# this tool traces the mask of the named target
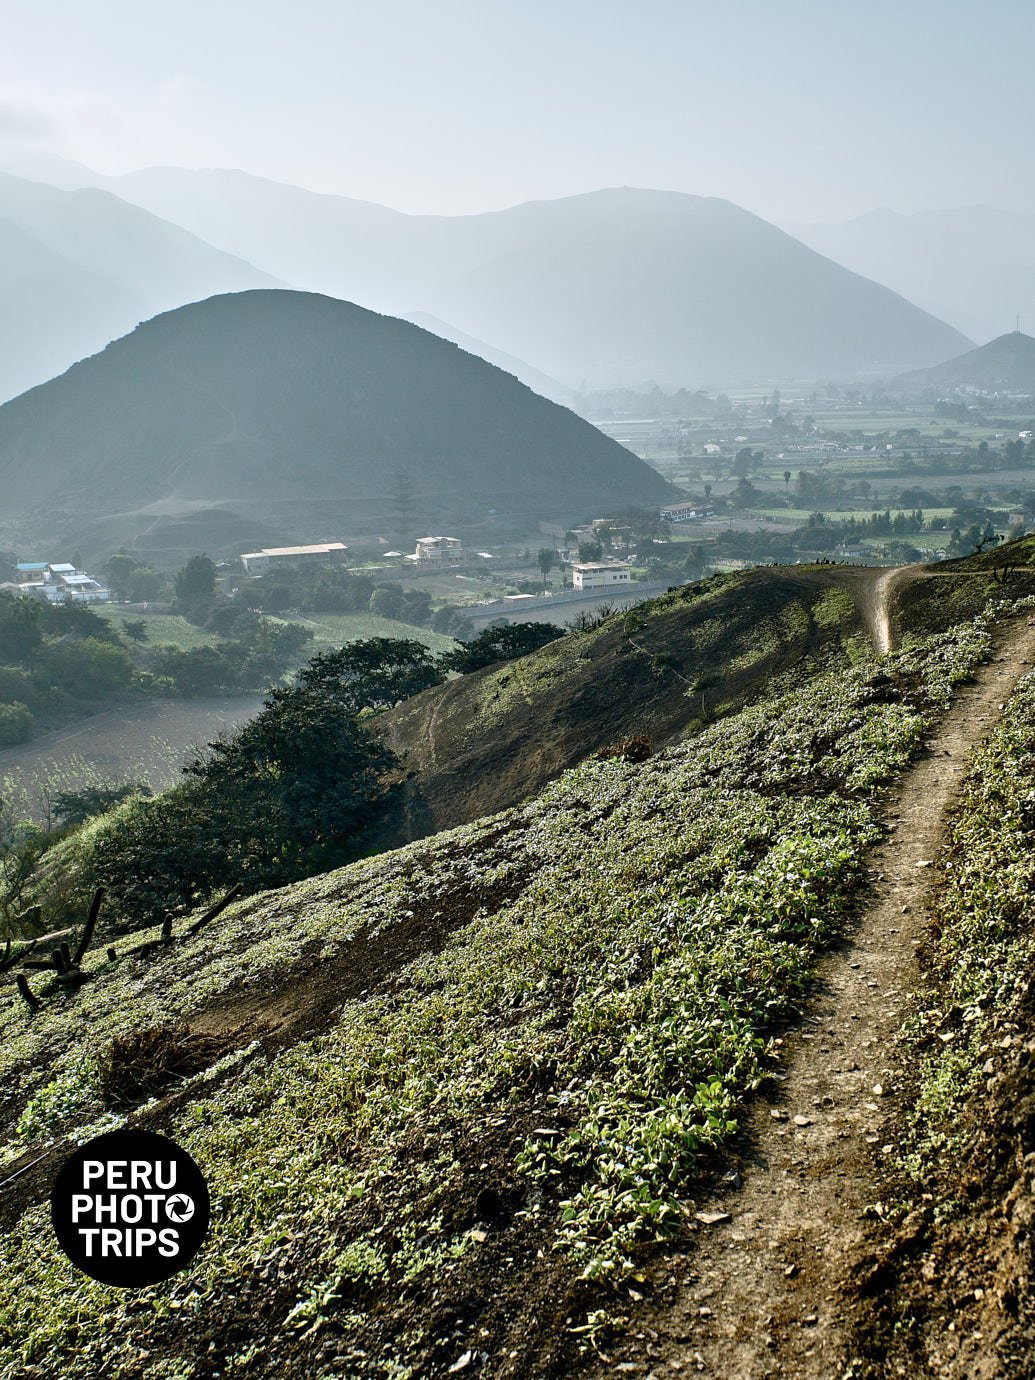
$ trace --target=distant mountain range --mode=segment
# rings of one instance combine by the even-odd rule
[[[23,536],[60,534],[68,548],[106,552],[122,544],[166,558],[206,546],[213,555],[248,549],[242,542],[320,540],[356,533],[389,533],[397,540],[397,489],[405,484],[414,528],[468,530],[519,517],[582,519],[632,504],[665,501],[676,493],[653,469],[571,412],[538,396],[508,374],[417,326],[326,297],[286,291],[255,291],[221,296],[156,317],[64,375],[0,407],[0,491],[4,496],[4,520]]]
[[[919,395],[932,390],[942,392],[960,389],[971,389],[986,393],[1022,393],[1035,396],[1035,338],[1020,332],[1012,332],[1003,335],[983,346],[931,368],[905,373],[894,380],[891,386],[894,392]]]
[[[309,192],[236,172],[149,169],[108,182],[118,193],[297,286],[338,295],[393,314],[429,313],[465,335],[487,342],[570,387],[640,385],[650,380],[669,387],[777,378],[891,374],[947,356],[971,342],[886,289],[842,269],[747,211],[719,199],[621,188],[462,217],[407,216],[370,203]]]
[[[883,208],[838,225],[788,225],[784,228],[811,247],[859,273],[892,287],[926,310],[951,323],[972,338],[984,342],[1014,327],[1016,314],[1020,314],[1022,327],[1035,325],[1035,216],[1008,212],[984,206],[903,215]]]
[[[623,187],[467,217],[410,216],[364,201],[312,192],[234,171],[156,168],[107,179],[62,159],[40,163],[38,174],[62,182],[98,185],[285,284],[354,301],[378,311],[435,323],[435,329],[514,369],[520,378],[549,382],[552,397],[590,388],[657,384],[669,388],[805,378],[885,377],[960,352],[972,341],[894,293],[831,262],[765,221],[724,200]],[[241,284],[226,281],[211,290],[232,290]]]
[[[64,190],[0,173],[0,402],[52,377],[160,311],[221,292],[275,285],[277,280],[137,206],[99,189]]]

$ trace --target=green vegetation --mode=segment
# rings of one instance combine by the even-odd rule
[[[945,1170],[980,1129],[967,1112],[992,1071],[986,1061],[1003,1047],[1003,1030],[1027,1028],[1028,986],[1035,968],[1035,821],[1032,816],[1031,784],[1035,767],[1035,675],[1029,674],[1020,684],[992,733],[973,752],[969,773],[951,822],[945,881],[935,921],[937,937],[928,958],[929,984],[907,1034],[920,1066],[920,1082],[907,1165],[911,1178],[925,1189],[955,1176]]]
[[[1035,1068],[1031,1036],[1032,986],[1035,973],[1035,826],[1032,787],[1035,770],[1035,673],[1024,676],[988,737],[975,747],[950,822],[927,940],[920,953],[922,980],[901,1038],[908,1093],[893,1127],[884,1131],[896,1148],[885,1162],[881,1198],[869,1210],[877,1222],[854,1322],[852,1353],[861,1358],[851,1375],[924,1373],[944,1347],[947,1321],[966,1336],[983,1323],[982,1297],[989,1293],[1001,1320],[995,1348],[1010,1375],[1031,1374],[1030,1244],[1018,1218],[1031,1202],[1031,1164],[1035,1146]]]
[[[110,607],[101,606],[96,612],[122,636],[131,636],[127,628],[130,623],[143,625],[145,642],[153,646],[174,647],[182,651],[189,651],[204,646],[217,646],[224,640],[217,632],[197,626],[179,614],[136,613],[128,616]]]
[[[33,726],[33,715],[24,703],[16,702],[0,703],[0,748],[15,745],[26,741],[32,736]]]
[[[518,623],[499,627],[489,627],[470,641],[442,657],[440,662],[446,669],[468,674],[487,666],[521,657],[537,650],[564,635],[564,630],[550,623]]]
[[[626,1278],[647,1242],[682,1231],[701,1171],[734,1130],[742,1101],[766,1074],[771,1042],[802,1001],[816,956],[840,931],[876,830],[874,794],[907,762],[956,686],[990,651],[987,624],[962,626],[891,656],[799,675],[778,693],[644,762],[591,761],[563,775],[527,805],[234,907],[220,923],[166,947],[154,961],[87,959],[91,977],[71,999],[43,990],[41,1011],[30,1019],[13,993],[0,1004],[0,1072],[8,1088],[9,1136],[32,1104],[51,1133],[95,1130],[121,1120],[76,1065],[84,1032],[98,1049],[129,1033],[223,1009],[228,1030],[261,998],[289,989],[299,1017],[283,1038],[238,1047],[187,1083],[161,1121],[201,1162],[217,1203],[210,1242],[194,1267],[170,1285],[127,1300],[74,1273],[42,1228],[45,1206],[29,1205],[0,1252],[0,1321],[19,1375],[117,1373],[145,1348],[151,1373],[202,1374],[211,1329],[266,1341],[241,1367],[257,1375],[335,1364],[349,1374],[399,1377],[445,1371],[484,1334],[518,1354],[516,1374],[542,1364],[542,1334],[520,1322],[530,1271],[547,1272],[563,1319],[553,1346],[575,1348],[599,1320],[599,1278]],[[79,1076],[89,1086],[88,1106],[65,1095]],[[449,1318],[428,1304],[439,1289],[451,1302]]]

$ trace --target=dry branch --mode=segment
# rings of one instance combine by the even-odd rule
[[[193,936],[214,919],[227,907],[243,893],[243,884],[237,883],[220,902],[205,913],[188,929],[188,934]]]
[[[37,1010],[40,1004],[38,1000],[32,992],[29,986],[28,981],[24,974],[20,973],[16,976],[16,985],[20,994],[29,1006],[32,1011]]]
[[[85,926],[74,956],[74,966],[79,966],[92,940],[105,892],[103,887],[99,887],[94,896]]]

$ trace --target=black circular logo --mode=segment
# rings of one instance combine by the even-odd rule
[[[51,1215],[58,1242],[75,1266],[101,1283],[125,1287],[141,1287],[161,1282],[183,1269],[199,1251],[210,1221],[210,1202],[206,1181],[192,1157],[166,1137],[139,1129],[106,1133],[75,1150],[58,1173],[51,1197]]]

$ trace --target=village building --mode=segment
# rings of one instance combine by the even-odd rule
[[[274,568],[294,568],[305,565],[340,562],[346,559],[348,547],[340,542],[292,546],[278,548],[265,548],[241,555],[240,559],[245,570],[250,575],[263,574]]]
[[[458,538],[438,536],[428,536],[417,540],[413,559],[421,565],[440,566],[449,566],[462,564],[465,559],[462,543]]]
[[[659,512],[662,520],[672,523],[679,523],[689,521],[701,515],[697,507],[692,501],[686,500],[677,503],[661,506]]]
[[[109,602],[113,598],[109,589],[70,562],[18,562],[16,566],[16,580],[0,587],[16,593],[44,599],[52,603],[70,602],[88,604]]]
[[[631,581],[631,568],[623,563],[587,562],[574,564],[572,568],[574,589],[578,591],[611,587]]]

